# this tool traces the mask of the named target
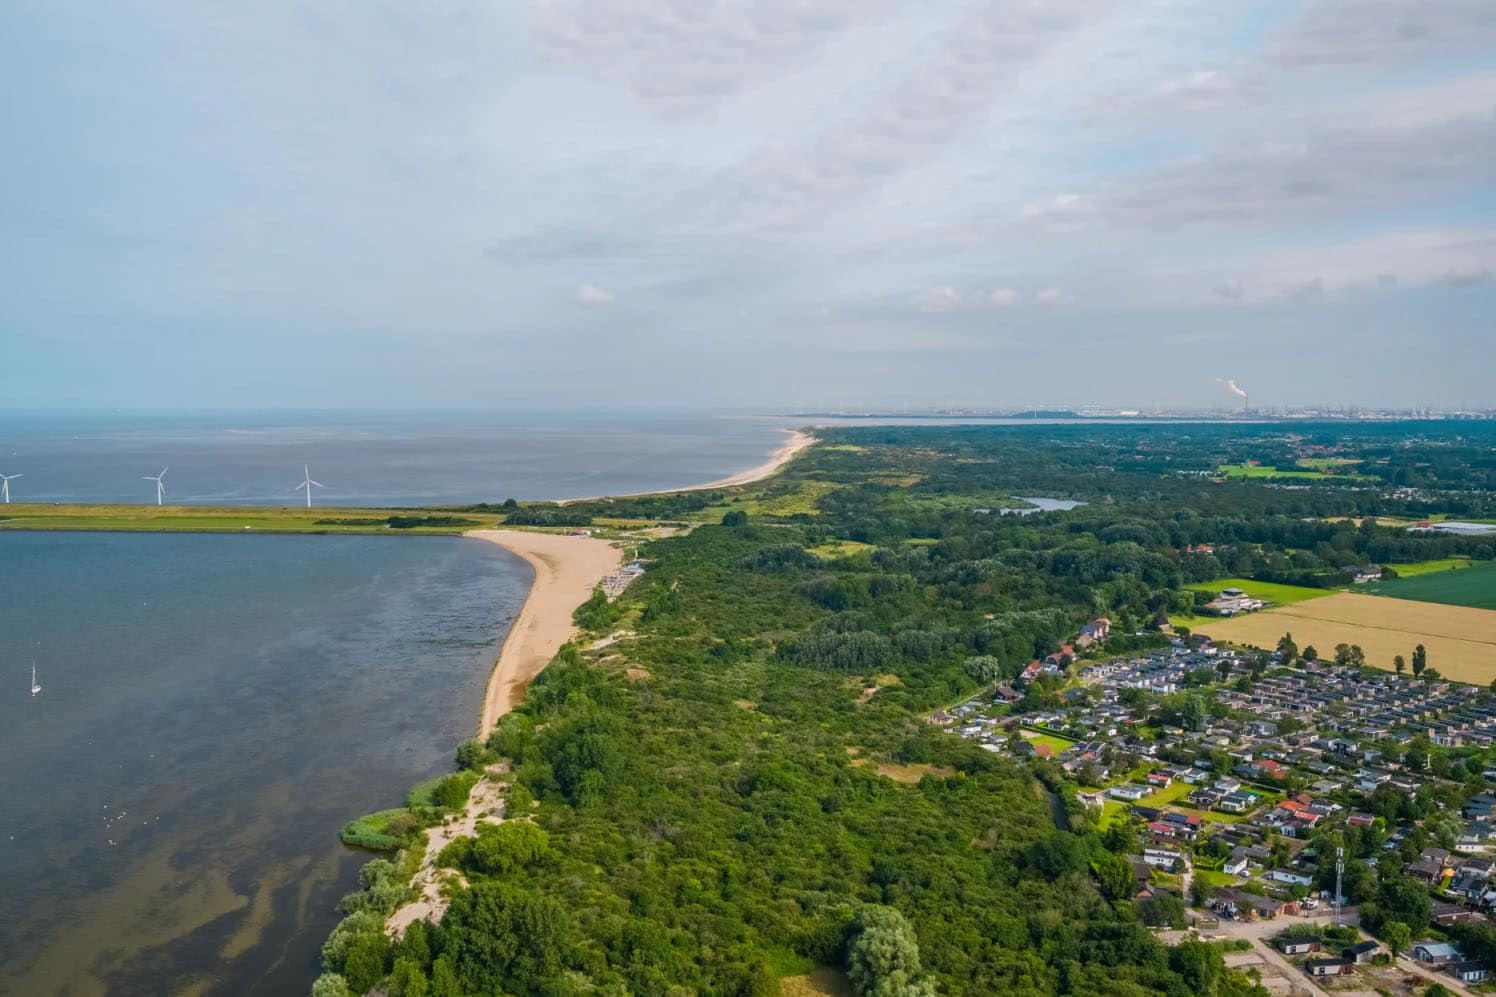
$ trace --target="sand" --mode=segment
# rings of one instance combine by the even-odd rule
[[[560,500],[555,504],[562,505],[584,501],[594,501],[605,498],[627,498],[645,495],[655,495],[726,488],[749,484],[765,479],[780,470],[800,452],[818,441],[813,435],[797,430],[785,430],[790,438],[771,455],[769,459],[760,465],[727,477],[704,483],[657,489],[647,492]]]
[[[1428,665],[1446,678],[1485,686],[1496,677],[1496,611],[1415,601],[1357,593],[1341,593],[1220,621],[1198,622],[1193,629],[1216,640],[1273,648],[1284,633],[1290,631],[1300,649],[1312,644],[1323,658],[1332,658],[1337,643],[1358,644],[1364,649],[1368,664],[1391,670],[1394,656],[1400,654],[1410,662],[1414,646],[1424,644],[1428,652]]]
[[[597,538],[500,529],[470,531],[464,535],[497,544],[525,559],[535,571],[535,578],[525,602],[507,636],[488,681],[479,727],[479,736],[485,738],[504,714],[523,700],[526,686],[551,660],[563,644],[576,635],[571,613],[589,597],[594,587],[622,564],[622,551],[609,542]]]

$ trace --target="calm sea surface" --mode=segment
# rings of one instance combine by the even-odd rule
[[[335,831],[350,816],[399,803],[410,784],[447,770],[454,745],[472,731],[489,667],[532,578],[528,566],[492,545],[458,538],[315,537],[97,534],[0,534],[0,987],[5,995],[305,994],[339,897],[353,888],[364,857],[340,846]],[[43,691],[34,700],[27,691],[34,657]]]
[[[295,490],[307,464],[320,487],[313,500],[322,505],[396,506],[583,497],[668,489],[718,479],[760,464],[785,441],[786,419],[689,415],[523,415],[485,414],[320,414],[263,416],[250,414],[30,416],[0,414],[0,473],[24,475],[10,484],[14,502],[146,503],[155,500],[155,484],[141,479],[169,466],[165,480],[167,504],[288,505],[303,501]]]

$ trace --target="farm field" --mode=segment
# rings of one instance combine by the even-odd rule
[[[1367,590],[1378,595],[1403,600],[1411,600],[1496,611],[1496,562],[1485,561],[1451,570],[1415,573],[1396,579],[1367,586]],[[1400,574],[1404,574],[1404,567],[1418,567],[1393,565]]]
[[[1471,558],[1460,556],[1417,562],[1387,565],[1398,574],[1400,579],[1405,579],[1425,575],[1468,568],[1472,566]]]
[[[1334,590],[1257,581],[1243,578],[1225,578],[1206,583],[1198,583],[1186,586],[1190,589],[1215,594],[1227,588],[1240,588],[1250,596],[1268,601],[1280,606],[1293,604],[1334,594]]]
[[[1343,472],[1331,473],[1318,469],[1290,468],[1280,468],[1264,465],[1237,464],[1233,465],[1221,465],[1218,469],[1218,473],[1226,478],[1282,479],[1286,478],[1306,480],[1371,480],[1365,475]]]
[[[1338,593],[1328,597],[1212,623],[1201,629],[1216,640],[1271,649],[1287,631],[1301,648],[1312,645],[1328,658],[1337,643],[1360,644],[1370,665],[1391,670],[1395,654],[1410,658],[1413,648],[1420,643],[1427,648],[1429,665],[1447,678],[1486,686],[1496,675],[1496,610],[1449,605],[1357,593]]]

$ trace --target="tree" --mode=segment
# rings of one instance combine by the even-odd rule
[[[1193,877],[1190,884],[1190,892],[1191,904],[1198,909],[1206,909],[1212,897],[1212,888],[1209,883],[1199,877]]]
[[[1386,944],[1394,960],[1398,955],[1407,950],[1411,943],[1412,933],[1408,925],[1400,921],[1393,921],[1385,924],[1382,930],[1382,939]]]
[[[459,768],[469,770],[481,770],[484,766],[486,753],[483,743],[474,737],[460,743],[457,749],[455,759],[456,764]]]
[[[1207,994],[1213,991],[1215,981],[1224,971],[1224,957],[1218,948],[1208,943],[1196,941],[1185,941],[1169,950],[1169,963],[1171,968],[1185,980],[1190,993]]]
[[[1407,665],[1405,658],[1401,654],[1394,656],[1394,669],[1400,677],[1406,669]],[[1493,680],[1493,684],[1496,684],[1496,680]]]
[[[1299,650],[1290,633],[1286,633],[1277,643],[1276,650],[1282,656],[1285,661],[1291,661],[1298,656]]]
[[[311,989],[311,997],[349,997],[350,993],[345,979],[342,975],[330,972],[321,974],[314,982]]]
[[[1307,662],[1314,662],[1318,660],[1318,651],[1314,646],[1310,645],[1304,648],[1303,653],[1303,659]]]
[[[1412,656],[1411,668],[1414,678],[1421,676],[1427,666],[1427,652],[1424,645],[1420,644],[1415,647]]]
[[[1334,661],[1337,666],[1343,667],[1348,666],[1351,662],[1352,658],[1350,645],[1346,643],[1340,643],[1335,646],[1334,653]]]
[[[385,975],[386,956],[389,950],[389,941],[386,935],[381,931],[359,935],[349,946],[343,969],[343,975],[349,988],[356,993],[363,994],[376,985]]]
[[[898,910],[885,906],[869,905],[860,911],[853,925],[853,936],[847,952],[847,972],[858,997],[924,997],[935,993],[933,986],[922,979],[919,949],[912,927]]]
[[[1137,882],[1131,863],[1121,855],[1110,852],[1102,852],[1091,864],[1103,896],[1114,902],[1131,898],[1137,891]]]
[[[734,528],[746,526],[748,522],[748,517],[746,512],[741,510],[733,510],[724,514],[721,521],[721,525]]]

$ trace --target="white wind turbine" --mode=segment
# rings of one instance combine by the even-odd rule
[[[22,477],[22,474],[8,475],[0,474],[0,496],[3,496],[3,502],[8,505],[11,501],[9,490],[9,481]]]
[[[158,475],[152,476],[142,476],[143,480],[151,480],[156,482],[157,488],[157,500],[158,506],[163,505],[164,487],[164,476],[169,468],[164,467]]]
[[[325,487],[320,483],[316,482],[309,477],[309,465],[304,465],[304,481],[294,489],[299,490],[305,489],[306,493],[306,505],[309,509],[312,504],[311,499],[312,487]]]

